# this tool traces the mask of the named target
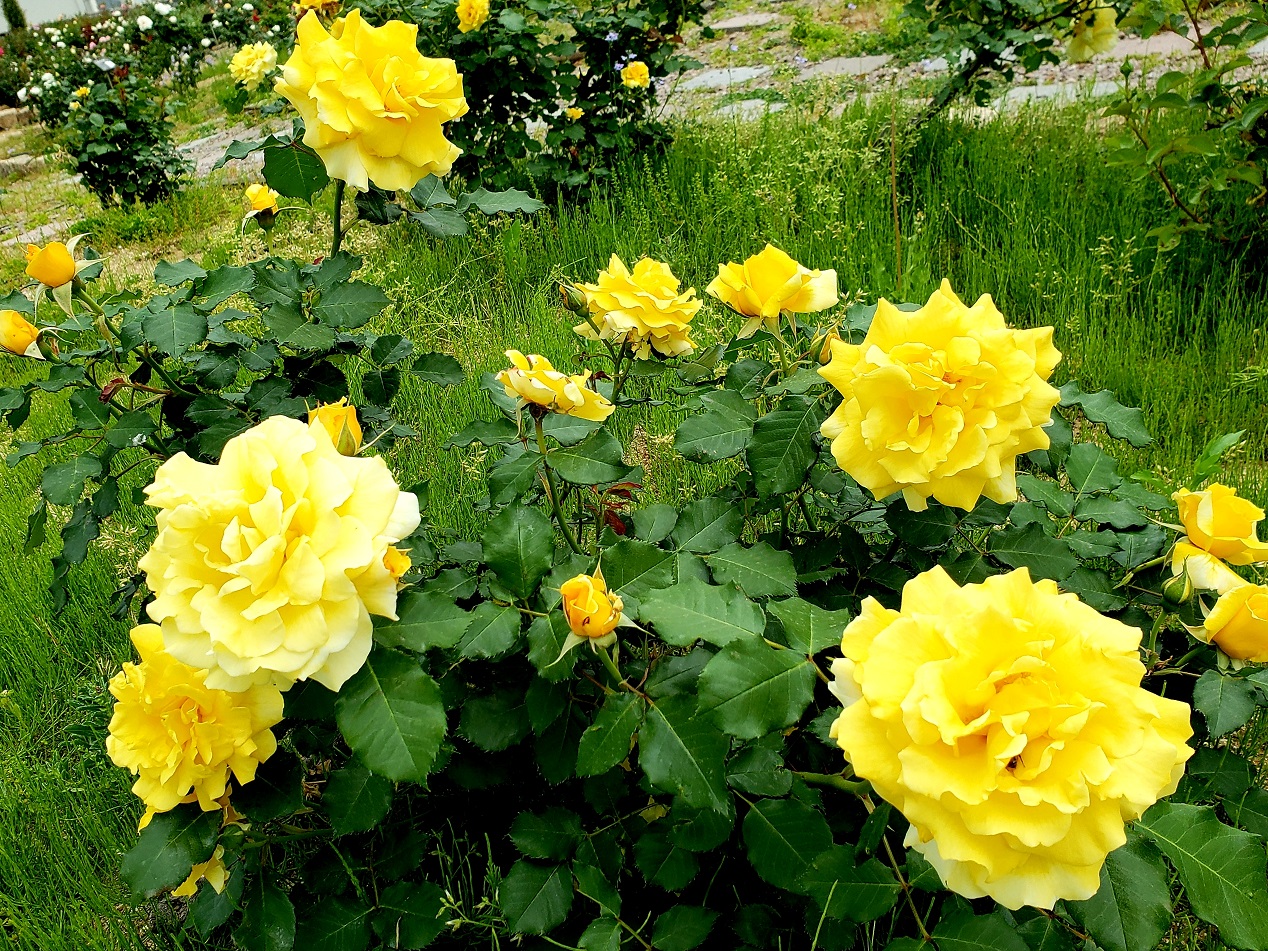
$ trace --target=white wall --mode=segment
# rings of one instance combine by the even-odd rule
[[[96,0],[19,0],[19,4],[25,13],[29,24],[34,25],[67,17],[94,12],[97,8]],[[0,29],[7,31],[9,27],[0,14]]]

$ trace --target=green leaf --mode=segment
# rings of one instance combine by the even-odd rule
[[[794,799],[763,799],[755,802],[743,821],[743,835],[750,863],[762,879],[781,889],[795,892],[802,876],[818,856],[832,846],[832,834],[823,816],[811,806]]]
[[[336,718],[341,733],[362,762],[374,772],[391,780],[423,782],[437,754],[446,730],[446,720],[439,688],[434,680],[413,660],[393,650],[375,648],[360,671],[342,686],[336,706]]]
[[[573,901],[572,883],[566,865],[538,865],[525,859],[515,863],[500,884],[498,891],[499,903],[511,929],[517,933],[545,934],[565,921]]]
[[[1207,670],[1198,678],[1193,691],[1193,705],[1204,715],[1211,738],[1221,736],[1244,725],[1253,714],[1256,708],[1255,691],[1251,684],[1243,679],[1225,676],[1216,670]]]
[[[645,712],[645,706],[641,699],[631,693],[619,692],[608,695],[594,721],[582,735],[578,749],[577,772],[580,776],[600,775],[626,759],[629,754],[632,738],[642,723]]]
[[[236,294],[248,292],[254,288],[256,281],[255,272],[249,267],[240,267],[226,265],[213,269],[195,284],[196,294],[199,299],[194,305],[203,311],[210,311]]]
[[[512,188],[494,192],[479,187],[474,191],[459,198],[457,208],[463,213],[473,206],[487,216],[518,213],[533,214],[545,208],[545,204],[539,200],[518,189]]]
[[[452,206],[456,204],[455,200],[447,191],[441,179],[432,173],[419,180],[410,191],[411,198],[422,208],[426,208],[438,205]]]
[[[187,281],[195,280],[206,277],[208,272],[189,259],[185,259],[174,263],[162,259],[156,266],[154,272],[154,279],[158,284],[170,287],[175,287]]]
[[[748,548],[735,541],[707,558],[715,579],[722,584],[735,584],[750,597],[796,595],[796,570],[790,552],[775,549],[764,541]]]
[[[71,395],[69,402],[72,416],[80,429],[85,430],[95,430],[104,428],[109,424],[112,417],[108,406],[94,394],[86,390],[76,390]]]
[[[370,939],[369,918],[371,910],[359,901],[338,897],[323,897],[305,909],[304,914],[299,917],[294,946],[305,951],[363,951],[368,947]]]
[[[583,835],[581,821],[576,814],[566,809],[554,807],[539,815],[525,812],[518,815],[511,827],[510,836],[515,846],[524,856],[535,859],[563,861],[571,857]]]
[[[602,916],[589,924],[578,940],[578,947],[584,951],[620,951],[622,935],[624,931],[619,921],[614,917]]]
[[[852,618],[851,611],[844,609],[829,611],[796,597],[767,603],[766,608],[778,618],[783,627],[789,647],[806,655],[813,655],[831,647],[839,647],[844,630]]]
[[[1090,900],[1066,902],[1073,919],[1106,951],[1152,951],[1166,934],[1172,919],[1168,870],[1158,850],[1139,833],[1131,832],[1127,843],[1110,853],[1100,872],[1100,888]]]
[[[163,353],[176,356],[203,342],[206,338],[208,327],[206,316],[187,304],[178,304],[158,312],[146,315],[142,322],[142,330],[146,340]]]
[[[755,745],[741,751],[728,763],[727,782],[740,791],[759,796],[784,796],[791,790],[792,776],[784,767],[783,757],[773,750]]]
[[[290,899],[271,874],[261,870],[246,886],[242,901],[243,917],[233,936],[235,943],[246,951],[291,951],[294,945],[296,930],[296,914]]]
[[[1062,490],[1057,483],[1028,474],[1020,474],[1016,478],[1018,488],[1026,499],[1044,506],[1053,515],[1059,517],[1068,517],[1073,513],[1074,497],[1072,493]]]
[[[402,646],[420,653],[431,648],[447,649],[456,645],[471,622],[471,615],[453,602],[451,597],[435,591],[410,588],[400,594],[397,605],[398,621],[376,622],[375,639],[386,646]]]
[[[1134,503],[1125,500],[1102,496],[1081,499],[1074,511],[1074,517],[1080,521],[1090,521],[1100,524],[1109,524],[1118,529],[1140,528],[1151,523]]]
[[[1154,806],[1137,822],[1137,826],[1154,841],[1178,872],[1192,910],[1199,918],[1217,927],[1223,940],[1234,947],[1259,951],[1268,947],[1268,891],[1266,887],[1265,852],[1263,841],[1252,834],[1223,825],[1210,807],[1163,802]]]
[[[1062,589],[1075,593],[1087,604],[1101,612],[1110,612],[1120,610],[1127,604],[1126,600],[1114,587],[1112,581],[1106,572],[1081,566],[1062,582]]]
[[[262,174],[266,183],[284,197],[301,199],[308,202],[330,182],[322,159],[310,148],[299,141],[265,147]]]
[[[885,512],[885,520],[897,538],[910,547],[929,550],[944,548],[955,532],[961,516],[953,509],[940,505],[933,505],[921,512],[912,512],[903,499],[890,505]]]
[[[553,439],[563,446],[571,446],[580,442],[602,427],[603,423],[559,413],[549,413],[543,421],[543,429],[546,436]]]
[[[51,466],[44,470],[41,480],[41,491],[50,504],[65,505],[74,504],[80,498],[85,480],[101,475],[102,469],[101,461],[97,456],[84,454],[62,463]]]
[[[365,766],[354,760],[345,767],[331,773],[322,796],[322,802],[336,836],[371,830],[388,814],[393,798],[393,787],[390,781],[369,771]]]
[[[901,887],[888,868],[874,858],[868,859],[856,867],[853,849],[845,846],[833,846],[816,857],[801,877],[797,890],[812,897],[827,916],[836,919],[847,918],[860,923],[870,921],[883,915],[893,907],[901,891]]]
[[[765,627],[765,617],[760,607],[733,588],[717,586],[693,579],[670,587],[652,591],[640,602],[638,618],[655,626],[656,633],[669,644],[685,648],[701,638],[720,647],[738,639],[760,637]]]
[[[1229,815],[1237,824],[1250,832],[1268,839],[1268,791],[1260,788],[1252,788],[1236,799],[1225,799],[1223,804]]]
[[[634,512],[632,518],[636,534],[639,539],[651,543],[659,542],[670,535],[677,524],[678,512],[672,506],[661,503],[653,503]]]
[[[520,505],[506,509],[491,521],[483,535],[483,549],[485,561],[508,590],[517,597],[528,598],[536,591],[538,583],[550,569],[554,554],[554,530],[549,518],[536,509]]]
[[[441,238],[462,236],[468,233],[469,227],[467,220],[454,209],[436,206],[420,212],[409,212],[409,218],[420,225],[432,237]]]
[[[1061,387],[1061,406],[1079,405],[1089,420],[1105,424],[1110,435],[1119,439],[1125,439],[1137,448],[1148,446],[1153,440],[1144,424],[1144,415],[1141,409],[1124,407],[1110,390],[1102,390],[1092,394],[1084,393],[1075,381],[1071,381]]]
[[[234,791],[234,807],[253,822],[261,823],[288,816],[300,809],[303,804],[303,782],[306,774],[303,764],[295,754],[288,751],[280,750],[258,768],[254,778]]]
[[[743,517],[739,508],[730,502],[714,497],[708,497],[689,504],[682,509],[672,535],[675,545],[681,550],[702,554],[712,553],[738,539],[743,529]]]
[[[666,835],[649,831],[639,838],[635,845],[635,863],[647,881],[669,891],[680,891],[693,880],[699,870],[699,863],[694,854],[670,841]]]
[[[430,944],[445,927],[444,890],[431,883],[398,882],[384,889],[379,895],[377,908],[372,914],[371,923],[375,933],[388,949],[421,949]]]
[[[703,943],[708,937],[718,916],[718,912],[699,906],[675,905],[659,915],[654,926],[651,941],[653,946],[660,951],[690,951]]]
[[[997,559],[1014,568],[1027,567],[1032,574],[1040,578],[1048,578],[1059,581],[1069,576],[1079,565],[1079,561],[1064,541],[1047,535],[1038,524],[1032,523],[1019,528],[1012,527],[992,533],[990,537],[990,551]]]
[[[520,614],[516,608],[500,606],[491,602],[482,602],[471,614],[469,623],[456,648],[463,657],[498,658],[514,647],[520,633]]]
[[[444,386],[458,385],[466,378],[461,365],[456,358],[444,353],[422,353],[411,366],[411,372],[420,380]]]
[[[800,486],[816,455],[813,437],[822,423],[822,414],[816,401],[801,397],[789,397],[782,401],[779,408],[756,421],[752,438],[746,452],[746,461],[760,497],[792,492]]]
[[[1016,932],[1015,927],[1006,920],[999,911],[986,916],[975,916],[970,913],[953,914],[939,922],[933,933],[938,951],[1028,951],[1026,944]]]
[[[312,308],[313,315],[325,325],[345,330],[351,330],[361,327],[381,312],[391,301],[379,287],[362,281],[350,281],[336,285],[323,293],[318,301]]]
[[[756,414],[754,406],[733,390],[711,392],[707,412],[684,419],[677,428],[674,445],[676,450],[686,458],[699,462],[719,461],[737,455],[747,447],[752,439]]]
[[[601,429],[574,446],[556,448],[548,452],[547,462],[561,478],[570,483],[582,485],[599,485],[625,480],[633,470],[622,462],[622,447],[618,439],[606,429]]]
[[[507,691],[501,691],[488,695],[469,698],[463,703],[458,733],[479,748],[491,752],[497,752],[507,749],[524,739],[530,731],[530,726],[522,700]]]
[[[495,504],[503,505],[520,498],[539,482],[538,470],[541,462],[541,456],[534,451],[525,451],[519,445],[509,446],[507,455],[495,462],[488,475],[488,484],[492,500]]]
[[[1114,460],[1093,443],[1078,443],[1072,447],[1065,465],[1066,472],[1075,493],[1079,498],[1095,492],[1112,491],[1121,483],[1121,477],[1117,474]]]
[[[196,803],[177,805],[172,811],[157,814],[140,834],[136,844],[123,858],[120,867],[120,877],[136,896],[152,897],[167,888],[178,885],[188,877],[194,865],[207,861],[214,850],[222,819],[220,811],[203,812]]]
[[[726,733],[744,739],[754,739],[797,722],[812,699],[815,679],[814,667],[804,656],[788,650],[778,650],[755,638],[737,641],[725,647],[706,665],[699,682],[699,713],[708,717]]]
[[[609,590],[617,591],[624,597],[631,597],[638,600],[654,589],[666,587],[674,583],[674,555],[648,543],[630,539],[623,539],[603,552],[602,567]]]
[[[722,812],[727,810],[729,794],[724,781],[724,760],[729,748],[729,739],[696,713],[694,697],[682,695],[659,700],[649,707],[645,722],[639,733],[639,763],[653,785],[681,797],[687,805]]]

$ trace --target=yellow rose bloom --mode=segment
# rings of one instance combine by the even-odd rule
[[[679,294],[680,283],[667,264],[645,257],[638,261],[631,272],[614,253],[606,270],[599,272],[596,284],[579,284],[594,323],[587,320],[574,327],[574,331],[585,338],[628,342],[639,359],[649,359],[653,349],[662,356],[675,356],[692,352],[696,348],[690,337],[690,323],[702,305],[693,287]]]
[[[182,802],[196,799],[203,811],[220,810],[231,778],[240,785],[254,779],[257,765],[271,757],[277,746],[270,728],[282,719],[283,701],[279,690],[269,685],[256,685],[236,693],[207,686],[207,671],[185,664],[165,650],[162,632],[157,625],[139,624],[130,635],[141,662],[125,664],[108,686],[116,700],[105,746],[112,761],[138,777],[131,789],[148,807],[140,825],[144,829],[154,814],[168,811]]]
[[[938,566],[905,584],[900,611],[889,610],[870,597],[845,631],[832,690],[846,706],[830,731],[856,772],[911,822],[905,844],[923,854],[950,889],[968,898],[988,897],[1011,909],[1089,898],[1099,890],[1099,871],[1107,855],[1126,841],[1123,825],[1175,790],[1189,756],[1190,712],[1188,705],[1153,694],[1140,686],[1145,669],[1139,658],[1140,630],[1103,616],[1047,579],[1034,583],[1025,568],[960,587]]]
[[[577,107],[569,107],[565,109],[565,114],[567,118],[574,122],[580,119],[584,114],[584,110]]]
[[[840,467],[879,499],[901,490],[911,510],[925,510],[929,498],[970,511],[982,495],[1002,504],[1016,500],[1015,456],[1050,445],[1044,428],[1061,396],[1047,381],[1061,356],[1052,344],[1052,328],[1010,330],[988,294],[970,308],[961,302],[946,280],[919,311],[905,313],[882,299],[862,345],[833,341],[831,362],[817,371],[843,394],[843,401],[821,428]]]
[[[1067,46],[1067,59],[1074,64],[1090,61],[1094,55],[1111,51],[1118,42],[1117,13],[1113,7],[1099,7],[1082,13],[1073,24],[1072,34]]]
[[[1213,642],[1228,656],[1254,663],[1268,663],[1268,586],[1245,583],[1233,587],[1222,593],[1205,619],[1203,626],[1208,641]]]
[[[266,75],[277,66],[277,52],[273,46],[265,42],[258,42],[244,45],[232,58],[229,65],[229,73],[235,81],[241,84],[249,91],[255,91],[263,81]]]
[[[720,300],[746,319],[737,337],[750,338],[763,324],[771,334],[777,333],[781,313],[789,314],[795,330],[795,315],[822,311],[835,305],[839,300],[836,270],[809,270],[781,250],[768,243],[764,250],[746,259],[742,264],[730,263],[719,266],[718,276],[707,286],[706,293]]]
[[[44,247],[28,244],[26,250],[26,274],[48,288],[58,288],[71,282],[77,273],[76,263],[70,246],[61,242],[51,242]]]
[[[1172,572],[1175,577],[1185,573],[1196,587],[1222,594],[1247,582],[1212,554],[1182,539],[1175,544],[1170,554]]]
[[[180,452],[160,466],[146,491],[148,504],[158,509],[156,538],[139,564],[155,597],[146,610],[162,627],[167,650],[183,662],[206,668],[208,686],[236,691],[258,682],[272,682],[284,689],[309,677],[335,691],[362,666],[371,646],[371,614],[396,619],[397,584],[383,560],[388,548],[412,532],[421,520],[416,496],[401,491],[382,458],[345,457],[337,451],[324,427],[278,416],[268,419],[226,443],[218,465],[203,464]]]
[[[456,7],[456,12],[459,22],[459,30],[464,34],[480,28],[489,19],[490,7],[489,0],[458,0]]]
[[[323,404],[307,413],[310,426],[317,425],[323,428],[338,451],[344,456],[355,456],[360,450],[362,443],[362,431],[358,420],[355,406],[348,404],[346,398],[341,398],[337,403]]]
[[[15,310],[3,309],[0,313],[0,347],[13,354],[44,359],[36,345],[40,331]]]
[[[81,86],[74,91],[73,95],[77,98],[82,99],[87,97],[91,91],[89,87],[85,86]]]
[[[1257,536],[1257,525],[1265,516],[1265,512],[1249,500],[1238,496],[1236,490],[1215,482],[1207,490],[1195,492],[1182,489],[1174,493],[1172,497],[1177,504],[1180,521],[1186,532],[1189,542],[1219,559],[1235,565],[1245,565],[1268,562],[1268,542],[1260,541]]]
[[[650,82],[650,73],[648,67],[644,62],[635,60],[629,63],[621,69],[622,84],[628,88],[646,88]]]
[[[254,213],[266,212],[276,214],[278,210],[278,193],[266,185],[254,183],[246,187],[245,195]]]
[[[443,124],[468,112],[461,79],[452,60],[422,57],[415,45],[417,26],[393,20],[377,28],[364,23],[359,10],[353,10],[327,32],[314,12],[299,21],[295,48],[275,87],[302,114],[306,127],[304,142],[321,156],[329,175],[365,191],[371,182],[388,191],[408,189],[428,174],[446,175],[461,151],[444,137]]]
[[[620,622],[623,603],[620,597],[608,591],[600,568],[592,575],[580,574],[565,582],[560,589],[562,600],[561,606],[572,633],[579,637],[594,641],[604,647],[616,639],[613,633]]]
[[[525,403],[547,408],[560,413],[594,421],[603,421],[614,411],[615,407],[608,399],[586,386],[591,372],[570,376],[557,371],[545,357],[535,354],[526,355],[516,350],[507,350],[505,354],[512,364],[511,368],[501,371],[497,376],[497,381],[503,384],[506,394]]]
[[[212,855],[207,862],[194,865],[188,878],[182,884],[172,891],[172,897],[191,897],[196,894],[200,881],[205,879],[217,894],[223,893],[228,879],[228,872],[223,861],[224,851],[223,846],[217,845]]]
[[[412,565],[412,560],[407,552],[395,547],[389,547],[384,554],[383,561],[385,566],[394,579],[399,580],[409,569]]]

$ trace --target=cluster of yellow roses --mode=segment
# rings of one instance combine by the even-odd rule
[[[371,614],[394,619],[399,579],[410,566],[409,555],[394,546],[419,525],[417,497],[400,490],[381,457],[359,457],[361,433],[354,409],[342,401],[312,410],[308,424],[284,417],[273,417],[227,442],[218,465],[203,464],[180,453],[160,466],[146,491],[148,504],[158,509],[156,538],[139,563],[155,599],[145,609],[154,624],[141,624],[131,634],[141,662],[127,664],[109,685],[116,701],[106,746],[113,761],[138,777],[132,789],[147,806],[141,824],[182,802],[197,801],[203,810],[227,809],[230,780],[245,784],[277,747],[270,728],[282,718],[282,691],[309,678],[337,691],[363,664],[371,647]]]
[[[83,236],[78,234],[67,242],[52,242],[44,246],[26,245],[26,274],[37,283],[36,305],[46,290],[66,313],[71,313],[71,298],[78,273],[93,262],[85,260],[76,260],[74,256],[75,247]],[[0,348],[10,353],[35,359],[45,359],[45,353],[41,349],[41,338],[46,330],[34,325],[19,312],[11,309],[0,309]],[[50,344],[50,352],[55,352],[56,347]]]

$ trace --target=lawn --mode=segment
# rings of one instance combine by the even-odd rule
[[[1028,110],[981,126],[943,119],[898,143],[896,183],[891,180],[890,153],[868,145],[891,123],[887,106],[857,107],[837,119],[780,114],[756,125],[706,124],[682,128],[667,157],[632,157],[607,191],[527,220],[501,220],[443,244],[401,228],[355,230],[349,246],[366,257],[367,278],[383,285],[397,303],[382,320],[432,348],[453,353],[471,373],[467,384],[447,391],[421,386],[398,397],[399,414],[422,434],[397,446],[394,466],[405,486],[425,477],[431,482],[431,520],[443,533],[469,530],[483,518],[469,470],[482,462],[474,450],[445,451],[445,438],[483,411],[477,371],[499,368],[508,346],[562,359],[576,347],[556,286],[560,276],[589,280],[614,251],[630,263],[645,253],[665,261],[700,293],[722,261],[741,259],[771,240],[811,267],[836,267],[843,298],[923,300],[945,275],[966,299],[991,292],[1006,316],[1020,326],[1052,325],[1064,355],[1057,382],[1077,377],[1084,389],[1111,388],[1124,403],[1142,406],[1156,442],[1143,450],[1112,449],[1135,468],[1182,475],[1212,435],[1244,429],[1248,437],[1230,460],[1226,480],[1260,502],[1268,501],[1268,378],[1238,375],[1266,362],[1261,329],[1268,321],[1263,268],[1238,249],[1193,242],[1159,257],[1143,235],[1161,216],[1161,199],[1150,182],[1131,184],[1104,164],[1098,122],[1086,107]],[[0,473],[0,528],[8,555],[0,564],[0,931],[15,948],[185,947],[170,903],[129,909],[114,874],[119,854],[132,844],[139,809],[101,748],[111,705],[105,682],[129,654],[125,624],[108,616],[118,566],[134,561],[141,530],[117,527],[75,578],[70,608],[54,617],[47,596],[49,550],[20,554],[26,514],[34,498],[32,464]],[[190,255],[209,264],[258,256],[237,237],[237,193],[203,183],[136,225],[117,213],[97,217],[93,231],[131,242],[99,248],[110,256],[105,280],[118,283],[149,271],[157,257]],[[663,497],[690,496],[700,489],[668,445],[677,420],[651,410],[633,447],[648,471],[647,491]],[[299,257],[322,254],[329,228],[323,214],[299,213],[281,228],[274,252]],[[728,318],[710,303],[697,318],[696,339],[710,343]],[[62,409],[50,404],[38,424],[55,431]],[[896,248],[891,187],[900,202],[901,237]],[[18,283],[15,250],[1,272]],[[1205,947],[1199,935],[1175,946]]]

